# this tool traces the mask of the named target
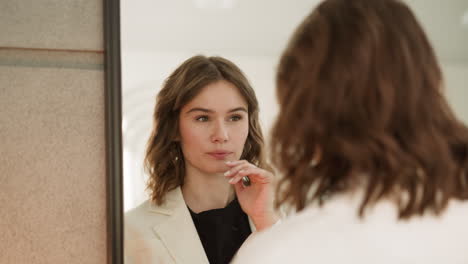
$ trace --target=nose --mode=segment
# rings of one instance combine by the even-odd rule
[[[213,129],[211,137],[211,141],[215,143],[222,143],[227,142],[229,138],[228,134],[228,130],[225,123],[222,121],[220,121],[215,123]]]

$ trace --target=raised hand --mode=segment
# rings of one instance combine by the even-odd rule
[[[234,186],[238,200],[243,210],[253,221],[258,231],[260,231],[273,225],[279,218],[274,209],[274,196],[275,182],[274,175],[270,172],[263,169],[259,168],[245,160],[241,160],[237,161],[225,162],[230,169],[223,175],[229,179],[229,183]],[[245,175],[249,177],[251,185],[247,186],[244,185],[242,179]]]

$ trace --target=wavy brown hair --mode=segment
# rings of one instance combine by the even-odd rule
[[[384,198],[395,202],[400,220],[429,212],[439,214],[445,209],[450,199],[455,198],[464,200],[468,198],[467,176],[468,164],[468,129],[454,115],[442,93],[442,75],[433,50],[423,30],[408,7],[399,0],[326,0],[319,4],[297,29],[281,57],[277,73],[277,94],[280,107],[279,115],[272,132],[272,160],[283,176],[278,187],[277,205],[284,203],[292,204],[299,211],[312,202],[324,203],[324,196],[363,190],[363,197],[358,214],[362,217],[369,206]]]
[[[185,162],[178,139],[179,133],[179,113],[182,108],[201,92],[203,88],[212,83],[222,80],[228,81],[236,87],[247,102],[249,122],[249,131],[241,158],[263,168],[269,168],[264,159],[264,141],[259,121],[259,113],[258,102],[254,91],[242,71],[233,62],[221,57],[207,57],[199,55],[188,59],[179,66],[166,80],[161,90],[157,96],[153,119],[154,123],[153,129],[147,145],[145,160],[145,170],[149,176],[147,188],[150,192],[150,199],[158,205],[163,204],[166,193],[184,184],[185,170]]]

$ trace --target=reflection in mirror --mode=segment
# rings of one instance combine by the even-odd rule
[[[126,211],[147,199],[148,193],[144,191],[146,180],[142,167],[146,142],[152,129],[152,115],[156,96],[164,81],[175,68],[192,55],[203,54],[208,56],[219,55],[232,61],[244,72],[255,90],[260,106],[260,118],[265,135],[271,125],[277,110],[273,89],[274,68],[281,49],[286,43],[288,34],[313,5],[314,1],[298,1],[294,7],[288,6],[282,1],[172,1],[165,2],[145,1],[133,2],[122,1],[122,62],[123,99],[124,173],[124,206]],[[262,7],[268,5],[268,10]]]
[[[151,193],[146,190],[148,176],[143,169],[146,145],[153,129],[153,114],[156,96],[171,73],[188,58],[198,54],[210,56],[218,55],[230,60],[243,71],[255,91],[259,103],[260,113],[259,119],[266,139],[278,109],[275,98],[274,82],[275,68],[280,54],[293,30],[302,19],[318,2],[313,0],[294,1],[294,5],[286,1],[206,0],[180,1],[155,1],[145,0],[143,1],[121,1],[122,57],[122,99],[124,178],[124,211],[128,212],[149,199]],[[442,2],[438,0],[408,0],[407,2],[417,15],[426,30],[439,58],[444,74],[448,99],[456,113],[464,122],[468,124],[468,105],[464,102],[468,96],[468,49],[468,27],[464,13],[468,8],[465,0],[458,0]],[[155,229],[169,228],[169,222]],[[171,236],[162,229],[159,234]],[[153,255],[139,257],[151,259]]]

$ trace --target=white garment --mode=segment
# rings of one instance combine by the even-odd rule
[[[396,214],[396,208],[388,202],[380,202],[365,215],[364,219],[358,218],[357,213],[359,203],[357,199],[351,200],[341,197],[330,201],[322,208],[311,206],[270,229],[251,236],[243,245],[232,263],[248,264],[253,263],[283,264],[310,263],[325,264],[329,263],[390,264],[468,264],[468,202],[452,201],[446,211],[439,217],[428,214],[423,217],[415,217],[407,221],[397,221]]]
[[[151,264],[155,263],[168,264],[208,264],[208,260],[189,211],[182,194],[180,186],[166,194],[165,202],[159,206],[149,201],[143,203],[125,214],[124,225],[124,252],[125,264]],[[250,229],[254,232],[256,229],[251,219],[249,217]]]

